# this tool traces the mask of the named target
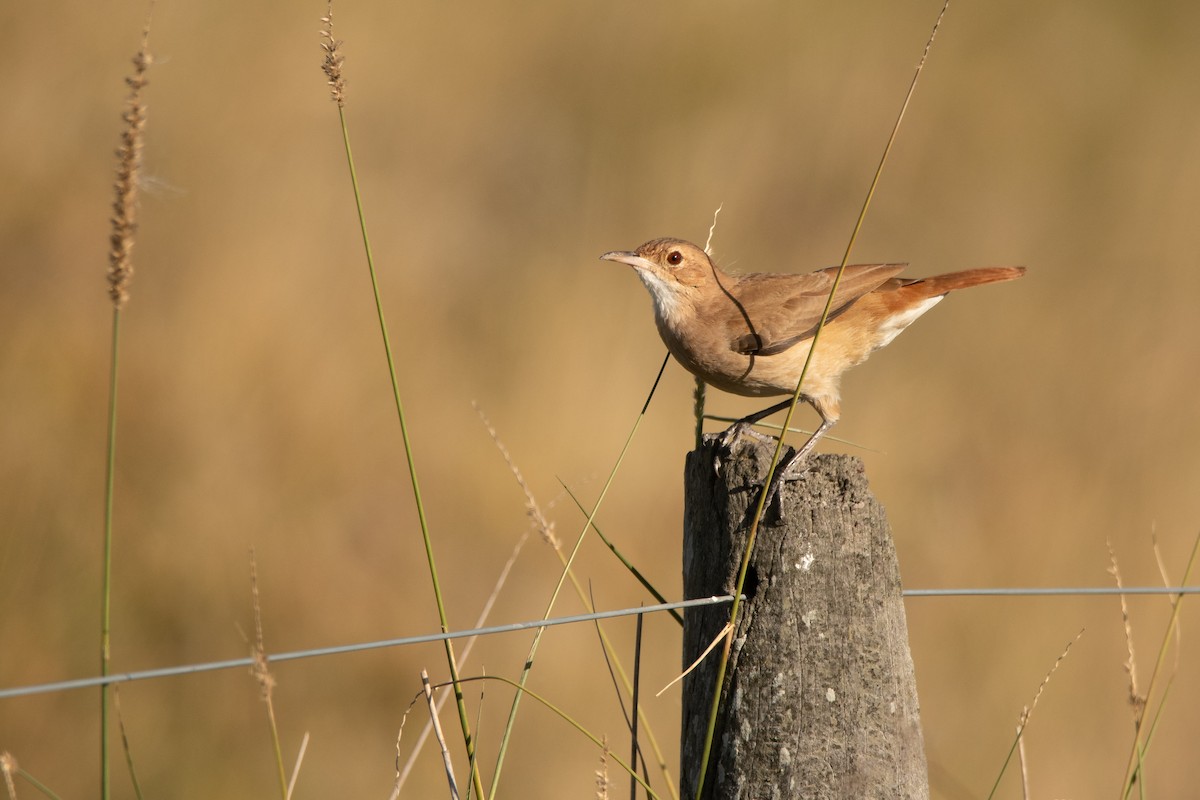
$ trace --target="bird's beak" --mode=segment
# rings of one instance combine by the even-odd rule
[[[641,256],[634,252],[624,251],[612,251],[602,255],[599,259],[625,264],[638,269],[648,269],[653,270],[655,266],[653,262]]]

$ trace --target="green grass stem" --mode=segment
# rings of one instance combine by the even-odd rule
[[[506,684],[516,690],[517,695],[527,695],[553,713],[598,747],[624,770],[633,777],[647,794],[648,798],[659,800],[659,795],[632,768],[605,744],[604,740],[591,732],[562,709],[543,696],[516,681],[497,675],[481,675],[461,678],[462,683],[478,681],[496,681]],[[448,684],[440,684],[433,688],[442,688]]]
[[[128,291],[133,272],[132,254],[136,241],[139,184],[147,109],[142,101],[142,91],[148,83],[147,72],[153,61],[148,48],[150,21],[149,14],[142,31],[141,46],[132,60],[134,72],[124,80],[129,90],[122,115],[124,125],[116,154],[118,160],[114,185],[115,195],[110,220],[112,229],[109,238],[108,293],[113,305],[111,329],[103,536],[100,637],[100,670],[102,678],[108,675],[111,657],[111,604],[113,520],[121,309],[129,297]],[[108,800],[110,793],[109,738],[109,693],[107,683],[100,689],[100,799]]]
[[[323,65],[331,90],[331,96],[337,106],[344,147],[385,354],[396,409],[426,558],[442,632],[450,632],[437,570],[428,523],[420,489],[411,440],[404,410],[371,247],[360,188],[354,163],[345,111],[345,84],[342,72],[343,60],[340,50],[341,42],[333,37],[331,0],[321,33],[324,39],[322,47],[326,54]],[[459,686],[458,668],[452,643],[448,638],[444,643],[448,668],[455,691],[456,705],[473,783],[481,800],[485,799],[481,779],[476,768],[475,748],[464,698]]]
[[[571,568],[582,544],[607,494],[642,421],[669,359],[669,352],[664,358],[647,398],[636,418],[595,504],[578,536],[574,546],[565,564],[545,610],[543,619],[549,618],[562,588],[571,572]],[[545,628],[540,626],[536,630],[517,685],[522,691],[515,693],[501,741],[489,796],[495,796],[499,783],[505,757],[522,696]]]
[[[1135,780],[1141,783],[1143,774],[1143,761],[1145,754],[1142,738],[1146,725],[1146,715],[1145,711],[1139,716],[1135,730],[1135,735],[1122,786],[1121,799],[1127,798]],[[1148,703],[1153,693],[1175,630],[1177,625],[1184,595],[1179,593],[1175,598],[1167,627],[1162,639],[1151,679],[1145,694]],[[1193,545],[1180,586],[1187,586],[1200,549],[1200,534],[1198,534]],[[1165,705],[1167,694],[1165,690],[1156,710],[1151,731],[1157,726],[1158,719]],[[1150,744],[1147,738],[1146,747]]]
[[[700,800],[704,787],[720,705],[723,684],[727,670],[731,646],[737,626],[745,580],[766,501],[783,449],[785,436],[781,434],[776,444],[762,490],[759,495],[733,595],[728,632],[721,653],[713,688],[713,695],[700,762],[700,770],[696,785],[696,799]],[[884,168],[917,85],[931,47],[949,2],[946,0],[936,20],[869,187],[860,212],[850,235],[844,255],[815,332],[812,343],[783,423],[783,431],[789,429],[796,408],[802,396],[803,381],[817,348],[845,268],[864,221]]]
[[[828,433],[823,436],[823,441],[835,442],[869,452],[876,453],[884,452],[847,439],[845,439]],[[729,423],[737,422],[741,418],[708,414],[704,414],[704,419]],[[782,431],[784,426],[768,422],[763,419],[755,423],[755,427],[776,431]],[[811,435],[812,431],[801,428],[789,427],[786,432],[807,435]]]
[[[660,603],[665,604],[669,602],[649,581],[624,555],[611,540],[609,540],[597,526],[593,524],[592,529],[613,554],[639,583]],[[566,484],[559,481],[563,488],[582,513],[587,515],[587,511],[581,502]],[[682,627],[683,621],[682,614],[676,609],[669,609],[670,614]]]
[[[674,800],[678,800],[679,796],[676,784],[652,725],[644,716],[640,722],[655,758],[656,765],[662,774],[669,792]],[[620,680],[627,694],[632,697],[634,690],[633,682],[624,667],[617,650],[612,644],[603,626],[597,620],[596,628],[606,657],[612,669]],[[592,528],[600,538],[652,595],[662,603],[667,602],[641,574],[604,535],[593,522]],[[584,588],[572,569],[568,574],[576,593],[587,612],[595,612],[595,606],[589,594]],[[567,486],[560,481],[567,493],[586,516],[588,512]],[[673,608],[670,612],[682,626],[682,616]],[[560,550],[555,548],[565,566],[567,560]]]
[[[111,596],[113,521],[119,352],[121,309],[114,305],[112,316],[110,347],[110,364],[107,433],[102,572],[100,638],[100,676],[107,676],[109,672],[111,645]],[[100,764],[101,798],[108,798],[110,786],[109,755],[109,684],[100,686]]]
[[[1024,732],[1028,725],[1039,700],[1054,674],[1068,655],[1072,647],[1085,632],[1082,628],[1074,639],[1067,644],[1046,674],[1035,693],[1031,704],[1024,708],[1020,716],[1013,741],[988,795],[987,800],[992,800],[995,796],[1001,781],[1011,761],[1014,754],[1020,750],[1022,761],[1024,760],[1024,752],[1022,746]]]
[[[441,631],[450,632],[426,514],[422,499],[410,435],[404,410],[374,262],[352,152],[344,108],[339,105],[338,112],[363,242],[396,410],[399,421],[406,461],[409,473],[428,568],[431,579]],[[475,748],[464,698],[458,684],[459,678],[452,642],[448,638],[444,643],[448,667],[455,690],[456,704],[468,759],[472,765],[472,779],[480,798],[484,798],[482,782],[475,767]]]

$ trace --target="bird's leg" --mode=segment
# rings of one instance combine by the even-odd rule
[[[721,436],[719,442],[723,449],[730,450],[735,442],[744,434],[748,433],[768,439],[773,438],[764,436],[752,430],[752,426],[763,419],[779,411],[786,409],[792,404],[792,400],[788,399],[779,403],[740,419],[732,424]]]
[[[812,404],[822,418],[821,424],[800,449],[797,450],[778,464],[766,497],[765,506],[769,506],[783,481],[796,480],[806,469],[805,460],[816,444],[836,423],[838,419],[827,417],[816,404]]]
[[[718,441],[719,448],[718,453],[714,460],[714,469],[719,476],[720,471],[722,452],[727,455],[732,452],[732,447],[743,434],[750,434],[765,442],[771,442],[773,438],[753,430],[752,426],[763,419],[790,406],[793,401],[789,399],[738,420],[722,433]]]
[[[794,452],[791,457],[786,459],[777,467],[776,475],[781,476],[783,480],[793,480],[799,477],[804,471],[803,462],[819,440],[836,424],[837,420],[827,418],[823,416],[821,424],[800,449]]]

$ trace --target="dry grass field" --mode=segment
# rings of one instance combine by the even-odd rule
[[[642,285],[599,254],[668,235],[704,242],[715,208],[723,206],[712,249],[723,267],[746,271],[802,271],[837,264],[940,3],[584,3],[342,3],[334,11],[348,79],[346,114],[451,626],[470,627],[527,521],[523,497],[471,403],[486,413],[562,538],[572,543],[584,522],[559,483],[594,503],[664,356]],[[842,422],[820,449],[859,454],[892,521],[906,587],[1107,586],[1110,540],[1127,586],[1161,584],[1151,533],[1177,583],[1200,524],[1200,5],[1021,0],[950,7],[852,259],[911,262],[910,276],[984,265],[1026,264],[1024,280],[952,296],[844,382]],[[321,2],[155,3],[136,273],[123,317],[114,541],[113,670],[123,671],[247,656],[253,635],[247,550],[256,548],[266,648],[274,652],[432,632],[438,628],[336,117],[319,64]],[[97,665],[110,316],[104,278],[113,167],[125,85],[147,4],[8,3],[0,177],[0,688],[94,675]],[[1117,798],[1134,734],[1121,604],[1113,598],[909,599],[907,607],[934,798],[984,798],[1009,750],[1018,716],[1065,645],[1086,629],[1047,687],[1025,735],[1032,798]],[[444,652],[431,644],[279,664],[275,702],[288,759],[310,732],[297,797],[386,797],[392,787],[397,729],[425,667],[444,680]],[[268,797],[276,790],[270,737],[257,686],[245,669],[123,685],[120,705],[147,797]],[[691,377],[671,363],[596,522],[669,597],[678,597],[683,454],[692,447]],[[0,700],[0,748],[64,797],[96,796],[98,692],[91,689]],[[526,702],[517,721],[501,795],[539,800],[592,797],[597,750],[541,708]],[[593,627],[581,624],[547,632],[530,683],[624,752],[626,739]],[[1149,795],[1174,799],[1195,793],[1200,710],[1194,614],[1185,602],[1179,670],[1147,763]],[[527,544],[491,617],[496,624],[539,617],[559,572],[555,555],[536,536]],[[586,541],[577,565],[603,609],[649,600],[598,541]],[[1139,691],[1145,689],[1170,611],[1165,597],[1129,601]],[[656,691],[679,673],[679,627],[661,615],[646,621],[643,685]],[[499,684],[472,684],[484,768],[490,774],[511,693]],[[481,641],[463,672],[516,675],[530,643],[525,633]],[[675,772],[679,691],[644,701]],[[404,797],[446,797],[440,759],[429,749]],[[748,414],[759,402],[710,392],[710,413]],[[119,750],[114,755],[114,797],[132,797]],[[605,626],[632,660],[632,621]],[[1009,769],[998,796],[1021,797],[1017,771]]]

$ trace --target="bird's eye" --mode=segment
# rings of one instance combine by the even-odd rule
[[[677,265],[681,263],[683,259],[681,252],[677,250],[672,250],[667,257],[667,262],[672,265]]]

